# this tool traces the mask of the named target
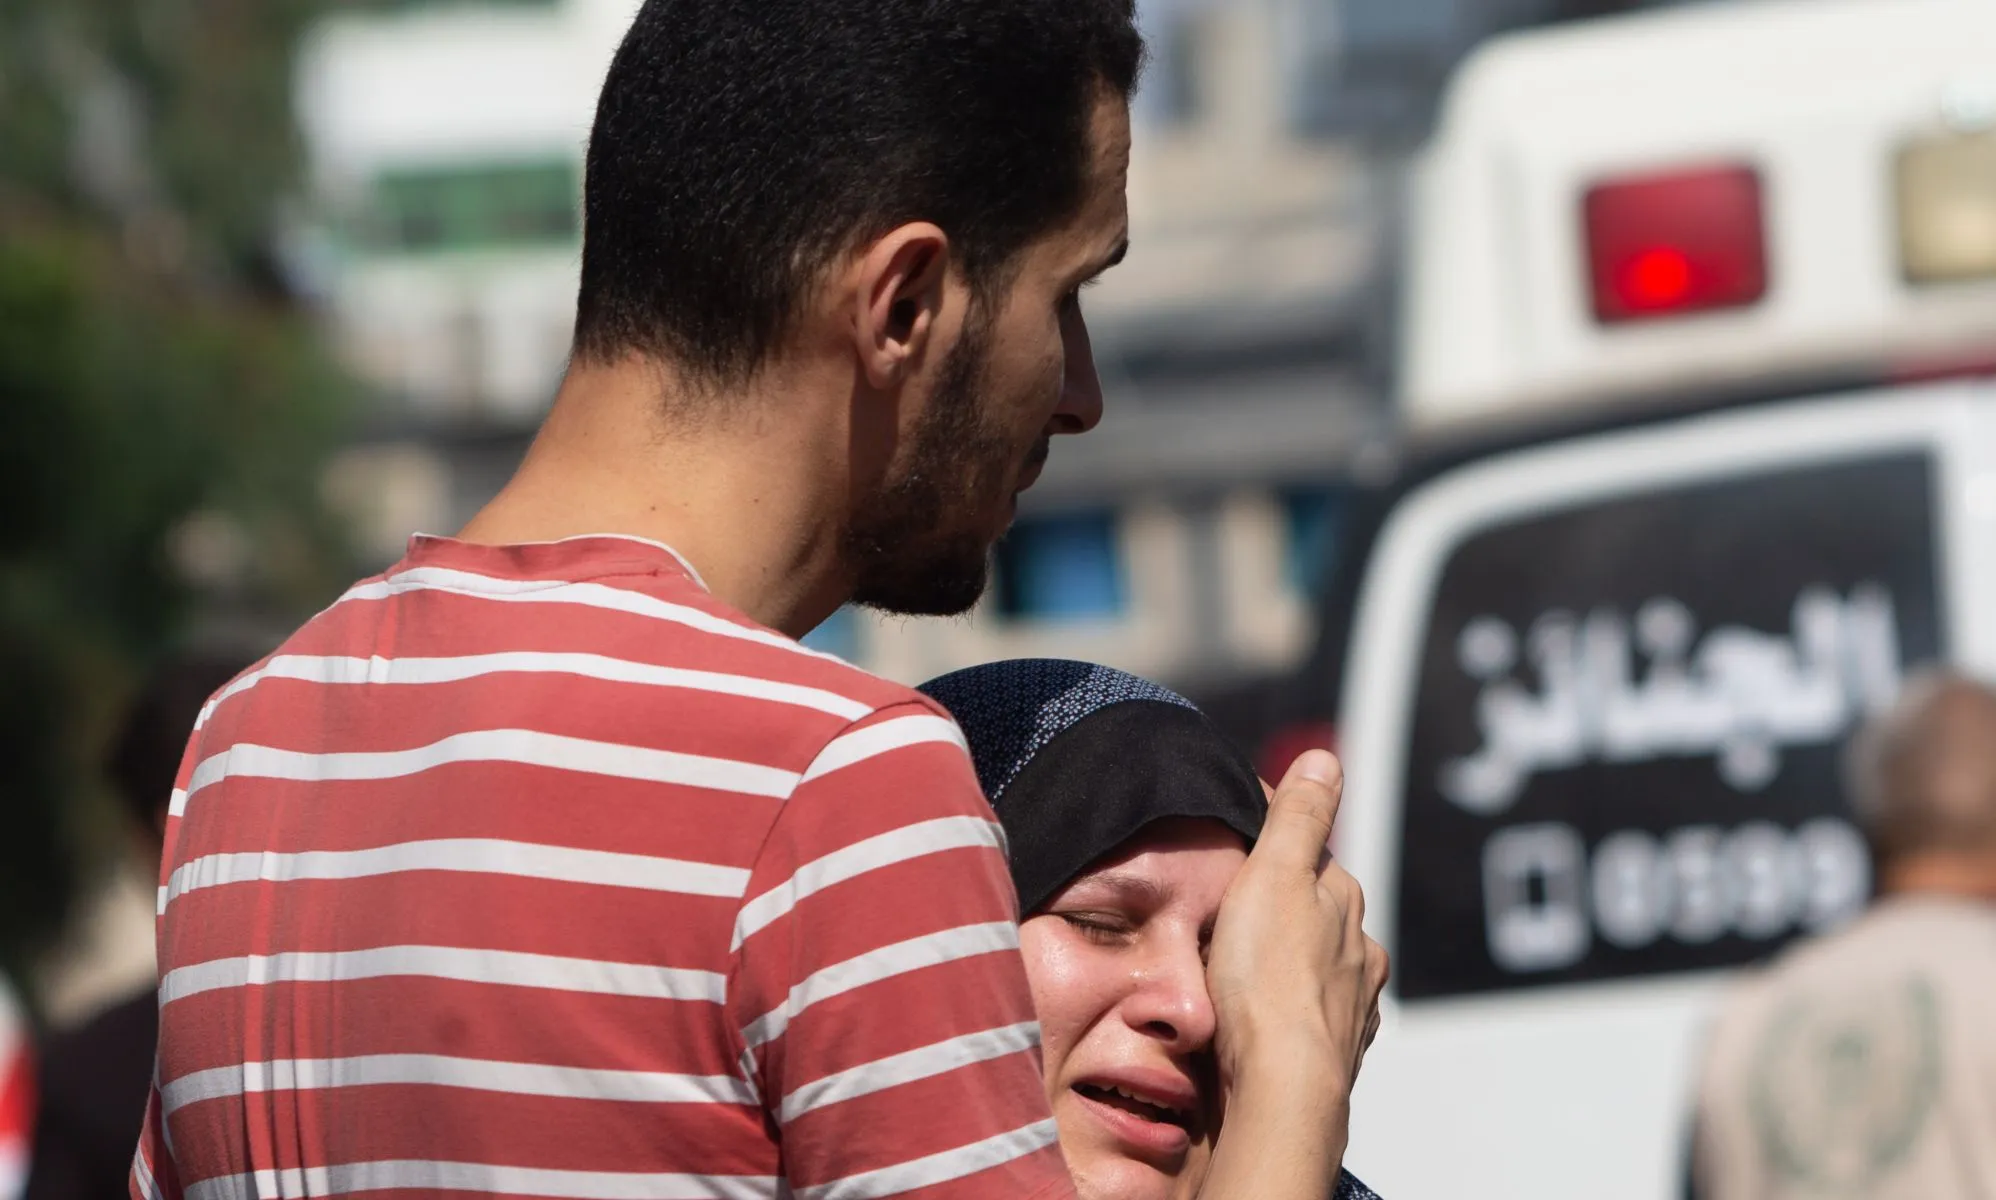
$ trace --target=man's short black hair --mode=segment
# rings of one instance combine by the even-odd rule
[[[743,381],[768,360],[832,259],[908,221],[931,220],[949,235],[957,265],[980,292],[993,286],[1020,249],[1078,212],[1089,176],[1091,120],[1097,95],[1130,96],[1145,53],[1129,0],[647,0],[614,58],[601,94],[586,160],[585,231],[575,345],[578,360],[604,363],[632,351],[669,360],[699,380]]]

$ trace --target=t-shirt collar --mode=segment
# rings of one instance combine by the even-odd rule
[[[582,567],[590,573],[608,573],[618,560],[626,560],[626,569],[637,564],[628,562],[635,547],[660,553],[703,590],[711,590],[686,555],[661,541],[625,533],[587,533],[549,541],[495,544],[469,542],[447,536],[419,532],[409,537],[404,558],[394,571],[426,566],[495,570],[505,574],[543,575],[550,573],[566,574]]]

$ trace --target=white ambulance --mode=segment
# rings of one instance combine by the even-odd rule
[[[1683,1194],[1692,1084],[1704,1027],[1731,973],[1798,934],[1833,928],[1863,907],[1871,889],[1868,853],[1846,810],[1838,747],[1854,724],[1891,701],[1909,669],[1939,659],[1996,675],[1996,9],[1989,0],[1794,0],[1704,5],[1513,35],[1479,50],[1456,77],[1412,192],[1399,396],[1417,463],[1365,557],[1341,680],[1340,740],[1349,782],[1337,853],[1368,888],[1371,927],[1395,955],[1385,1023],[1356,1095],[1350,1167],[1392,1200],[1658,1200]]]

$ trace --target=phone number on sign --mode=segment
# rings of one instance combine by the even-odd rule
[[[1770,822],[1750,822],[1728,830],[1712,825],[1686,826],[1660,836],[1638,830],[1616,831],[1590,849],[1575,827],[1555,822],[1516,826],[1498,831],[1485,843],[1482,859],[1487,941],[1493,961],[1505,971],[1521,974],[1561,970],[1584,960],[1596,938],[1622,950],[1637,950],[1666,939],[1688,945],[1704,945],[1730,933],[1753,940],[1772,940],[1797,929],[1815,931],[1831,927],[1858,913],[1870,892],[1870,863],[1863,839],[1848,822],[1826,816],[1789,830]]]

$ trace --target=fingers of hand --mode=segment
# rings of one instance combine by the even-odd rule
[[[1354,1068],[1354,1079],[1362,1069],[1366,1055],[1375,1039],[1380,1027],[1380,1017],[1376,1008],[1370,1016],[1362,1039]]]
[[[1327,750],[1312,750],[1298,757],[1274,792],[1261,836],[1252,857],[1285,869],[1318,870],[1341,802],[1343,777],[1340,764]]]
[[[1333,915],[1333,936],[1341,939],[1347,947],[1356,948],[1360,942],[1365,911],[1365,898],[1362,885],[1335,862],[1326,864],[1318,875],[1316,881],[1320,903]]]
[[[1364,993],[1367,1003],[1366,1019],[1358,1047],[1357,1066],[1361,1066],[1381,1027],[1380,997],[1390,976],[1390,960],[1385,948],[1369,937],[1365,937]]]

